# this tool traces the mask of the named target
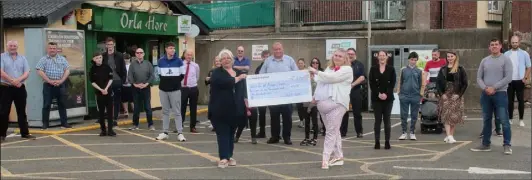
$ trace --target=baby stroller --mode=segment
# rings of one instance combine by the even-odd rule
[[[438,116],[438,107],[439,97],[437,92],[436,83],[429,83],[426,87],[424,95],[421,102],[420,114],[421,120],[420,124],[421,134],[425,134],[433,132],[434,133],[441,134],[443,131],[443,124]]]

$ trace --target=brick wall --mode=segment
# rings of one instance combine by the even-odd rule
[[[477,12],[477,1],[468,1],[464,2],[454,1],[446,1],[442,4],[444,4],[444,29],[465,28],[476,28]]]
[[[529,1],[513,1],[512,4],[512,30],[514,31],[527,32],[532,32],[532,28],[531,23],[532,23],[531,10],[531,2]]]
[[[441,1],[430,1],[430,28],[433,29],[441,29]]]

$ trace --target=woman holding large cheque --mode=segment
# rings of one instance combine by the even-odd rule
[[[343,116],[349,107],[349,95],[351,87],[350,84],[353,79],[353,73],[347,55],[346,51],[342,49],[338,49],[334,53],[329,66],[322,72],[319,71],[313,68],[309,68],[310,72],[315,75],[315,80],[317,83],[317,87],[314,96],[313,103],[317,103],[318,109],[323,118],[323,122],[325,123],[326,133],[324,144],[322,167],[322,169],[329,169],[329,166],[343,165],[343,156],[340,132],[339,130]]]
[[[233,158],[234,143],[233,145],[235,131],[238,125],[246,121],[248,111],[245,103],[246,93],[246,86],[245,82],[246,74],[233,68],[234,57],[230,50],[224,49],[219,53],[220,61],[222,66],[213,70],[210,80],[211,86],[211,91],[209,105],[209,110],[211,114],[211,121],[216,132],[218,145],[219,156],[220,160],[217,167],[223,168],[230,166],[235,166],[236,162]]]

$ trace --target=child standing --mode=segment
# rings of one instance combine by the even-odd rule
[[[129,107],[130,105],[132,110],[134,108],[133,101],[133,94],[131,84],[126,77],[125,83],[123,85],[122,90],[121,97],[124,113],[125,118],[129,117]],[[129,68],[131,63],[130,58],[131,60],[131,56],[128,54],[124,54],[124,58],[126,69],[126,75],[129,71]]]
[[[400,105],[400,113],[401,119],[402,133],[398,140],[403,140],[407,139],[407,120],[410,108],[411,121],[409,139],[412,140],[416,140],[415,131],[415,127],[418,116],[420,106],[421,94],[422,80],[423,82],[422,74],[422,70],[416,67],[416,64],[418,60],[418,54],[415,52],[411,52],[408,57],[409,61],[409,65],[401,69],[399,81],[398,85]]]
[[[103,57],[101,53],[97,52],[92,56],[93,64],[90,71],[90,80],[92,83],[92,85],[95,89],[98,110],[99,112],[99,121],[101,129],[100,136],[116,136],[116,134],[113,130],[113,108],[111,92],[108,91],[108,90],[112,83],[113,76],[113,72],[111,68],[106,64],[102,64]],[[107,112],[107,128],[104,120],[105,112]]]

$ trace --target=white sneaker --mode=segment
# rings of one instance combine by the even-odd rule
[[[416,135],[412,133],[411,135],[410,133],[409,139],[412,140],[417,140],[416,136],[414,136]]]
[[[297,126],[300,128],[304,128],[305,126],[304,121],[300,121],[299,125]]]
[[[520,120],[519,122],[519,126],[524,127],[525,125],[523,121],[524,120]]]
[[[155,131],[156,130],[154,126],[153,125],[149,127],[150,132],[151,131]]]
[[[405,140],[407,138],[407,134],[405,133],[404,133],[397,139],[401,140]]]
[[[212,123],[211,125],[208,125],[209,130],[210,129],[214,128],[213,127]]]
[[[180,133],[180,135],[179,133],[177,137],[178,141],[182,142],[186,141],[186,139],[183,134]]]
[[[456,141],[453,136],[449,136],[447,143],[452,144],[456,142]]]
[[[336,158],[330,161],[329,162],[329,166],[340,166],[344,165],[344,163],[343,159],[338,158],[337,160]]]
[[[449,136],[446,136],[444,140],[444,142],[448,142],[449,138]]]
[[[162,133],[158,135],[159,136],[154,139],[159,140],[164,140],[168,139],[169,135],[168,137],[168,134],[164,133]]]
[[[512,125],[513,123],[513,119],[509,119],[509,124]]]

